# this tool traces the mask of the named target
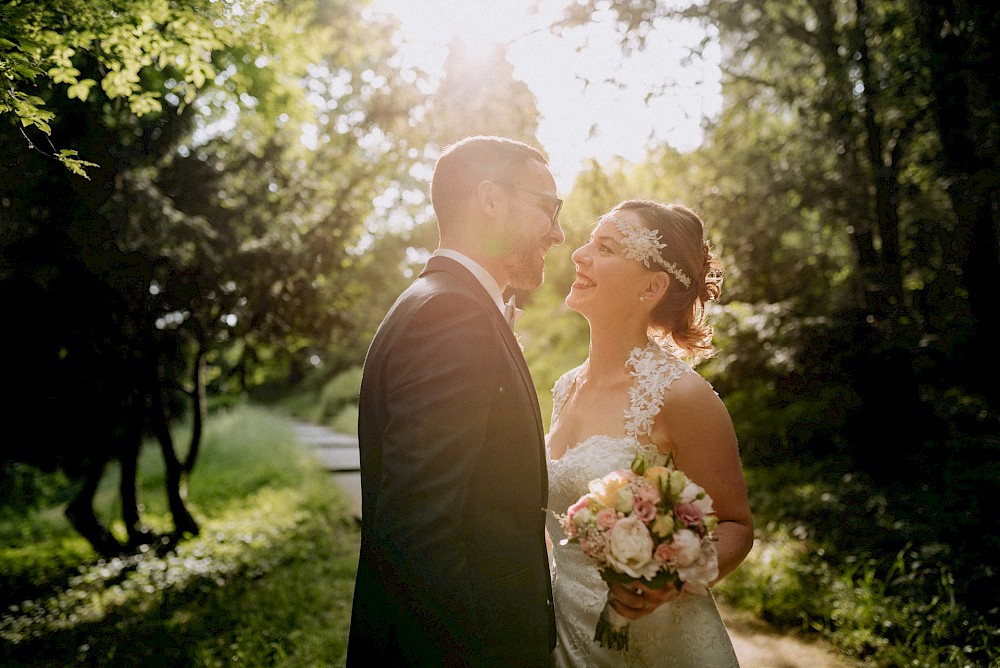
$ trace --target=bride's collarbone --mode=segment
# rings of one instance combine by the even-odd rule
[[[558,459],[569,450],[597,436],[606,436],[610,438],[624,437],[625,431],[625,413],[629,406],[628,393],[608,392],[590,392],[584,391],[570,397],[562,409],[551,433],[550,451],[553,458]]]
[[[629,390],[631,383],[620,381],[600,384],[590,383],[574,386],[562,411],[570,420],[583,424],[595,422],[611,425],[622,422],[625,413],[630,406],[630,399]]]
[[[568,404],[593,404],[604,405],[615,402],[623,402],[627,405],[629,401],[629,391],[634,384],[634,380],[628,373],[608,378],[595,378],[583,379],[579,376],[575,377],[569,391],[568,398]]]

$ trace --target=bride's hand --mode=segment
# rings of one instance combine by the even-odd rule
[[[621,615],[631,620],[636,620],[649,614],[665,603],[678,599],[684,593],[669,585],[659,588],[650,588],[638,580],[626,584],[614,582],[609,584],[609,588],[611,595],[611,606]]]

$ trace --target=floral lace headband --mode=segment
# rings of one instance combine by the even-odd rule
[[[615,217],[609,217],[605,219],[613,223],[623,237],[623,243],[626,257],[642,262],[647,268],[651,268],[650,261],[654,262],[686,287],[690,287],[691,279],[674,263],[664,260],[660,251],[668,245],[660,241],[660,233],[635,223],[631,223]]]

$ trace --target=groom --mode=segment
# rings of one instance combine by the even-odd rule
[[[430,193],[441,242],[417,280],[399,297],[380,326],[366,356],[359,408],[363,524],[347,660],[347,666],[548,666],[555,639],[549,571],[544,540],[544,508],[547,501],[547,477],[540,410],[528,368],[504,312],[503,293],[510,288],[531,289],[541,285],[547,249],[565,240],[557,219],[561,203],[543,154],[526,144],[505,138],[476,136],[451,145],[437,159]]]

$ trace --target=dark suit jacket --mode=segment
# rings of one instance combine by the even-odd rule
[[[393,306],[375,336],[366,358],[360,398],[359,431],[362,485],[362,535],[347,661],[348,665],[436,666],[451,665],[514,666],[548,665],[555,638],[548,565],[544,541],[544,509],[548,496],[542,422],[538,402],[524,358],[511,330],[484,288],[469,271],[451,259],[436,256]]]

